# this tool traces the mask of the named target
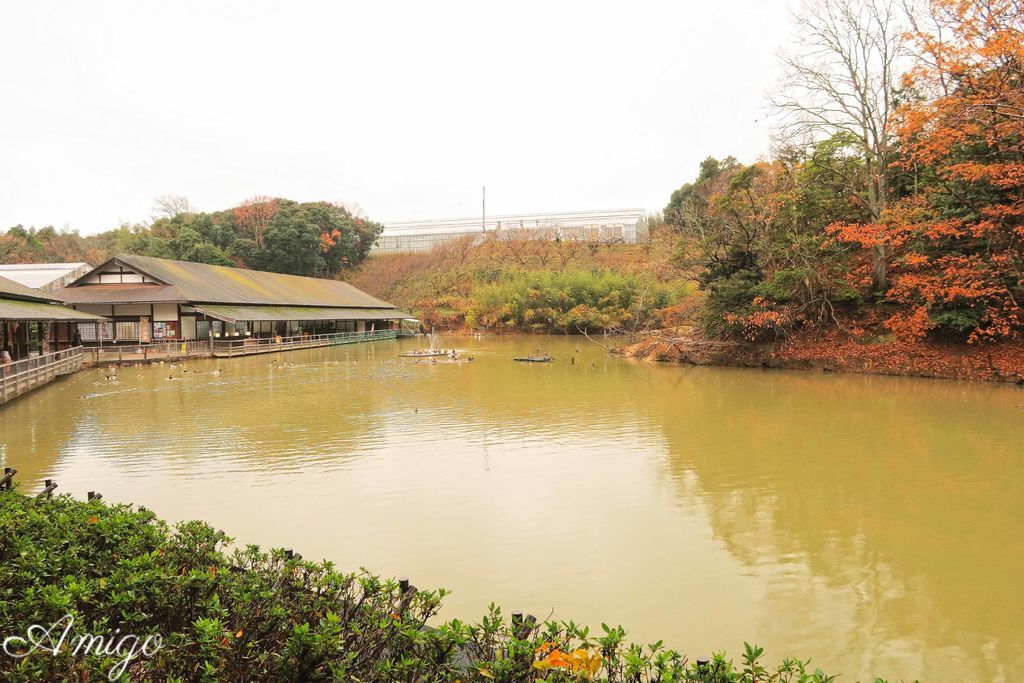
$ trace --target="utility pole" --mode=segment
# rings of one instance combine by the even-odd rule
[[[486,232],[486,188],[484,185],[482,188],[482,231]]]

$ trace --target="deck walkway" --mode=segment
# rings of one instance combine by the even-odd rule
[[[0,366],[0,405],[51,382],[60,376],[69,375],[81,369],[83,360],[83,348],[77,347],[22,360]]]
[[[250,338],[222,340],[141,344],[122,343],[118,345],[84,348],[78,347],[22,360],[0,366],[0,406],[59,377],[75,373],[86,364],[96,365],[139,362],[144,363],[156,360],[211,357],[226,358],[391,339],[401,336],[398,330],[365,331],[281,338],[255,339]]]

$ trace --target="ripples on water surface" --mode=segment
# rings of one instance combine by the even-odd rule
[[[101,370],[87,371],[0,408],[0,457],[31,490],[48,476],[77,496],[99,489],[107,500],[141,503],[172,519],[204,518],[242,541],[296,548],[306,555],[452,589],[446,614],[478,618],[488,602],[587,623],[620,622],[640,641],[660,639],[695,656],[757,640],[776,661],[785,655],[813,657],[816,666],[864,678],[871,674],[932,680],[1015,680],[1024,664],[1024,391],[1010,387],[923,380],[651,365],[610,358],[593,345],[561,338],[448,339],[477,358],[462,365],[418,365],[395,357],[419,342],[386,342],[221,361],[189,362],[189,375],[162,365],[120,369],[117,384],[106,384]],[[558,357],[553,364],[518,364],[509,359],[541,346]],[[271,368],[275,357],[298,367]]]

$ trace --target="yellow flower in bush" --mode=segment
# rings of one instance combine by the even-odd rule
[[[598,652],[589,652],[583,649],[578,649],[571,652],[565,652],[557,648],[555,643],[545,643],[536,650],[539,655],[546,652],[533,666],[540,671],[545,671],[555,668],[562,669],[579,677],[590,678],[594,677],[602,666],[602,658]]]

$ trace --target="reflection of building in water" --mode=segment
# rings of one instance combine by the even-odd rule
[[[671,399],[654,402],[669,452],[663,463],[682,504],[701,504],[715,537],[726,551],[769,585],[758,608],[765,621],[757,631],[762,642],[791,642],[798,637],[823,667],[860,681],[881,673],[908,680],[1008,680],[1008,662],[1024,662],[1024,633],[1020,628],[1024,589],[1019,579],[1024,548],[1020,510],[1024,478],[1019,432],[1007,428],[1010,403],[1000,387],[906,379],[695,368],[673,386]]]
[[[468,235],[498,234],[521,239],[556,239],[610,243],[634,243],[646,241],[648,233],[646,215],[643,209],[619,209],[553,213],[514,214],[482,217],[388,222],[373,249],[377,252],[389,253],[427,250],[437,245]]]

